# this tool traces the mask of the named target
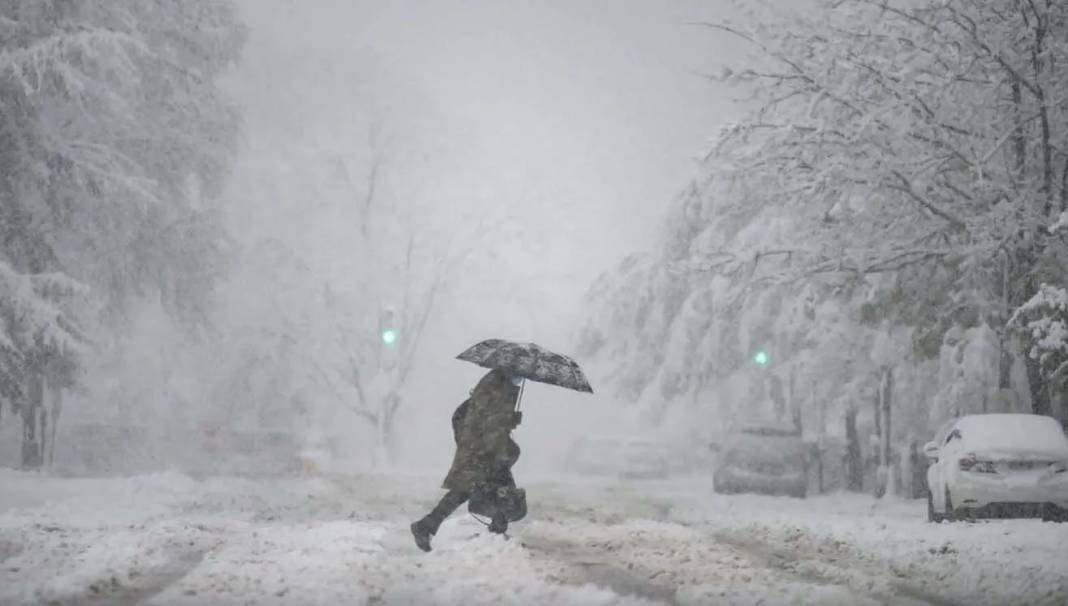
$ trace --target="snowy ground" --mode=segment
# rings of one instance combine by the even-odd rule
[[[513,527],[511,539],[489,535],[470,516],[455,514],[436,537],[431,555],[415,550],[406,525],[427,510],[440,494],[432,478],[194,478],[174,473],[119,479],[60,479],[0,471],[0,604],[526,604],[926,604],[1068,603],[1068,526],[1026,520],[930,525],[923,521],[925,504],[841,495],[806,500],[713,495],[704,481],[649,484],[529,483],[530,517]]]

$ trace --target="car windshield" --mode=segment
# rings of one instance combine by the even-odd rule
[[[772,463],[789,467],[801,466],[804,455],[804,444],[798,436],[781,436],[756,434],[744,431],[735,435],[730,441],[725,456],[725,461],[731,464],[749,465],[750,464],[759,466]]]
[[[967,449],[1043,452],[1053,453],[1068,456],[1068,439],[1059,423],[1052,418],[1038,415],[1018,414],[993,414],[964,417],[958,421],[955,431],[959,431],[963,443]]]

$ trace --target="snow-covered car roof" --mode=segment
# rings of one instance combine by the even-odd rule
[[[1068,458],[1068,439],[1058,421],[1048,416],[1025,414],[984,414],[965,416],[958,420],[954,428],[960,432],[960,437],[968,448],[995,451],[1018,451],[1041,452],[1062,455]]]

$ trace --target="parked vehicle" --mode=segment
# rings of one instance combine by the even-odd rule
[[[718,453],[713,476],[714,491],[718,493],[752,493],[791,496],[805,498],[807,491],[807,447],[803,441],[800,429],[792,425],[781,425],[762,423],[745,425],[731,432],[716,448]]]
[[[946,423],[924,448],[925,454],[931,462],[927,471],[928,491],[928,518],[931,522],[976,517],[1038,517],[1063,521],[1068,518],[1068,441],[1061,425],[1051,417],[1027,414],[982,414],[965,416]]]

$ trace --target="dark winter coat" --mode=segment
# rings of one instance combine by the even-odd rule
[[[468,400],[454,412],[453,421],[456,443],[456,451],[452,465],[443,483],[443,487],[448,490],[470,491],[476,483],[491,482],[507,473],[520,454],[518,445],[511,439],[510,432],[516,427],[518,419],[514,409],[519,390],[503,371],[495,370],[484,375]]]
[[[467,399],[454,411],[451,422],[454,434],[454,442],[459,443],[460,435],[464,420],[469,409],[471,400]]]

